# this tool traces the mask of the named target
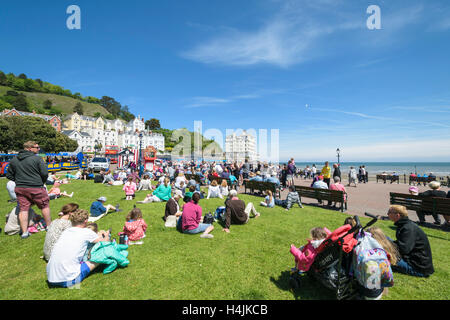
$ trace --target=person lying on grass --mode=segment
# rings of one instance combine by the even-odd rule
[[[63,196],[72,198],[74,193],[69,194],[65,191],[61,191],[59,187],[60,187],[60,183],[59,182],[55,182],[53,186],[48,193],[50,199],[54,199],[59,198]]]
[[[71,287],[83,281],[99,264],[88,261],[83,262],[83,258],[89,243],[96,243],[102,241],[107,241],[110,237],[109,232],[103,231],[96,233],[90,229],[86,228],[88,223],[89,213],[85,210],[79,209],[71,214],[70,219],[72,223],[72,227],[64,231],[54,246],[48,263],[46,268],[47,276],[47,280],[50,287],[62,287],[66,288]]]
[[[105,206],[104,204],[107,200],[107,198],[102,196],[97,199],[97,201],[96,201],[91,204],[90,211],[90,215],[93,217],[97,217],[107,213],[111,211],[120,212],[119,205],[114,206],[109,204]]]

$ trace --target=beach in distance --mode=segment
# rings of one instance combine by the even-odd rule
[[[450,176],[450,162],[340,162],[340,166],[342,174],[347,174],[351,166],[354,166],[358,170],[360,165],[364,165],[370,177],[385,172],[389,174],[395,172],[400,175],[414,173],[420,174],[420,175],[432,173],[437,176]],[[297,168],[303,169],[307,166],[311,167],[314,163],[319,172],[324,165],[324,161],[318,162],[299,162],[295,162]],[[330,160],[330,167],[334,163],[338,162]],[[282,164],[287,164],[287,160],[286,162],[279,162]]]

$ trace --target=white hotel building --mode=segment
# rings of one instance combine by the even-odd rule
[[[94,145],[102,145],[103,152],[106,145],[115,145],[122,149],[126,148],[135,149],[139,148],[140,144],[140,139],[139,134],[142,133],[142,148],[144,149],[148,146],[152,146],[163,153],[165,149],[165,140],[163,134],[153,133],[145,129],[144,119],[139,116],[127,123],[122,120],[108,120],[101,117],[97,118],[89,117],[75,113],[66,118],[64,122],[62,132],[72,139],[78,142],[78,147],[77,152],[81,151],[94,152]]]
[[[225,152],[226,160],[228,161],[244,162],[246,158],[250,162],[254,162],[258,160],[257,150],[256,143],[256,138],[244,130],[239,136],[235,133],[226,137],[225,144]]]

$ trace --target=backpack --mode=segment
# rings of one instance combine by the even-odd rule
[[[373,237],[366,233],[359,239],[359,243],[355,246],[353,254],[353,268],[355,277],[359,283],[359,284],[368,289],[381,289],[387,287],[392,287],[394,283],[393,274],[389,260],[385,250],[381,246]]]
[[[94,183],[102,183],[104,179],[104,178],[103,176],[99,174],[100,175],[95,175],[94,179]]]
[[[203,224],[213,224],[214,220],[214,218],[210,211],[209,213],[204,216],[203,220]]]
[[[225,215],[226,207],[222,206],[217,208],[214,216],[215,219],[218,220],[224,221],[225,219]]]

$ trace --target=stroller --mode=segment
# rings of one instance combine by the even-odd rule
[[[307,273],[307,275],[315,279],[325,287],[335,292],[337,300],[349,300],[358,298],[358,284],[353,274],[352,269],[353,248],[357,245],[356,235],[363,234],[363,230],[374,224],[379,219],[375,216],[367,213],[364,214],[372,218],[363,228],[361,225],[358,216],[353,216],[356,222],[356,226],[345,225],[337,229],[325,239],[318,249],[318,253],[313,263]],[[300,287],[301,275],[298,271],[291,272],[289,283],[293,290]]]

